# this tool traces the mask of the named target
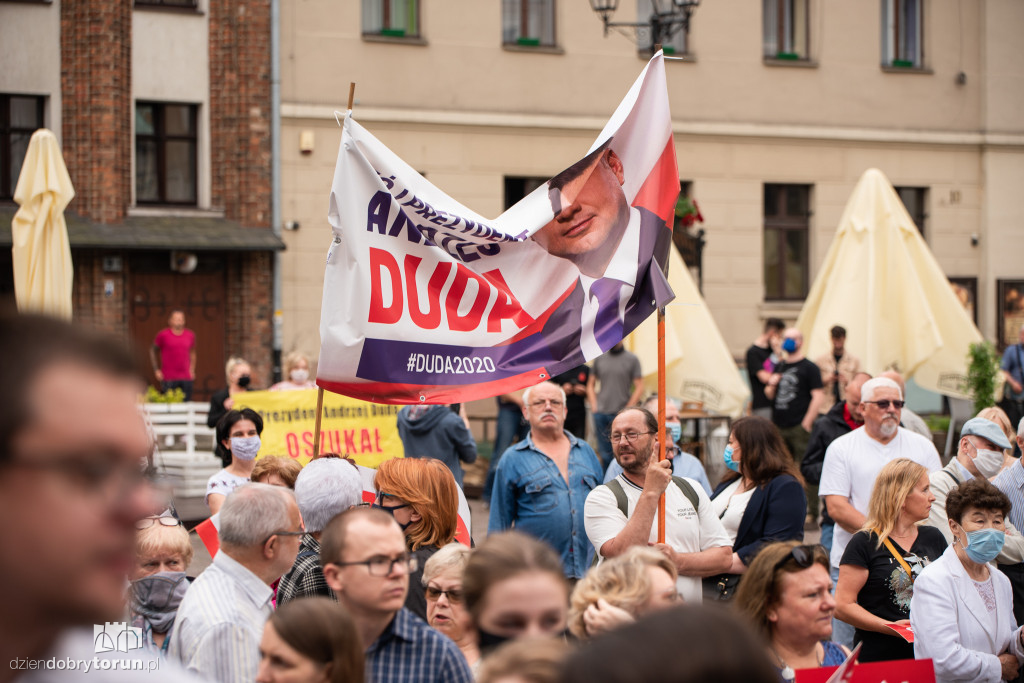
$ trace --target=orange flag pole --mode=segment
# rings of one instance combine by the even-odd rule
[[[324,389],[318,386],[316,412],[314,430],[313,455],[313,459],[319,458],[320,453],[321,431],[322,412]],[[354,95],[356,83],[351,81],[348,96],[347,109],[351,111],[354,105]]]
[[[666,414],[666,374],[665,351],[665,307],[660,307],[657,314],[657,340],[658,346],[657,350],[658,368],[658,423],[660,432],[657,436],[659,445],[658,461],[666,460],[665,426]],[[665,493],[663,492],[659,499],[657,515],[658,543],[665,543]]]

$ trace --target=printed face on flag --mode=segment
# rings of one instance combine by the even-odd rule
[[[603,274],[619,245],[629,220],[629,206],[622,189],[624,177],[622,162],[613,150],[603,147],[582,161],[556,176],[548,184],[554,218],[531,237],[551,254],[571,261],[585,274],[596,278]]]
[[[457,403],[519,390],[576,367],[608,350],[674,296],[665,277],[671,240],[671,223],[679,186],[663,62],[660,53],[649,63],[585,156],[495,218],[479,215],[430,182],[356,122],[350,112],[345,119],[327,216],[333,232],[325,269],[317,384],[333,392],[380,403]]]

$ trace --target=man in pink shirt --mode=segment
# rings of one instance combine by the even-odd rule
[[[194,333],[185,327],[185,313],[181,310],[173,310],[169,319],[169,327],[162,330],[155,337],[150,353],[151,360],[156,379],[162,383],[162,388],[164,392],[174,388],[182,389],[185,401],[191,401],[195,373],[196,355]]]

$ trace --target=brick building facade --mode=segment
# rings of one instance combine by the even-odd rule
[[[57,133],[76,192],[67,216],[75,270],[73,300],[75,321],[132,341],[143,363],[155,332],[164,327],[171,310],[181,307],[197,337],[198,366],[194,399],[201,400],[224,385],[224,363],[230,356],[241,356],[252,364],[255,387],[269,386],[273,380],[272,319],[273,251],[285,246],[272,232],[270,9],[269,0],[239,0],[228,4],[198,0],[193,7],[167,7],[157,0],[55,0],[51,5],[0,2],[9,24],[0,30],[0,38],[32,44],[60,55],[49,64],[23,64],[0,76],[0,94],[7,103],[42,102],[41,124]],[[17,208],[0,187],[0,219],[8,221]],[[1,279],[10,280],[10,269],[0,262]],[[0,281],[0,294],[11,295],[10,283]],[[18,30],[41,23],[46,29]]]

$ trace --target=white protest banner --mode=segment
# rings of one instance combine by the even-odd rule
[[[333,234],[325,271],[317,384],[328,391],[382,403],[453,403],[483,398],[531,386],[602,354],[674,296],[664,276],[670,247],[672,218],[679,187],[663,62],[660,52],[648,63],[586,156],[493,220],[480,216],[431,184],[346,114],[328,212]]]

